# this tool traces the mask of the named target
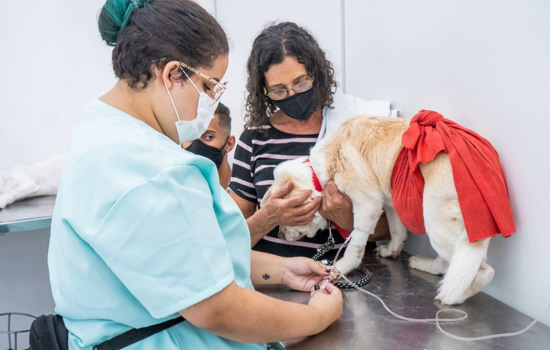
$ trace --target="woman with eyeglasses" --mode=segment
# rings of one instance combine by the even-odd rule
[[[311,33],[294,23],[286,22],[268,26],[256,37],[247,64],[248,71],[245,130],[236,145],[230,193],[241,209],[249,225],[254,249],[283,256],[315,256],[317,248],[329,242],[329,231],[325,230],[312,238],[305,237],[296,242],[290,242],[278,237],[278,225],[293,226],[304,226],[311,222],[315,213],[320,210],[321,215],[349,232],[353,229],[352,205],[348,197],[340,193],[332,181],[325,186],[321,196],[307,202],[311,191],[306,191],[296,197],[284,199],[291,189],[291,183],[271,195],[262,208],[260,204],[272,182],[274,168],[283,161],[309,155],[310,150],[318,140],[324,137],[346,119],[360,114],[389,115],[390,109],[389,102],[374,101],[368,102],[350,95],[345,95],[337,88],[333,67]],[[383,216],[370,240],[389,239],[388,220]],[[324,258],[333,258],[343,239],[334,229],[335,246]]]
[[[62,316],[68,332],[69,349],[89,349],[103,342],[116,342],[116,348],[122,348],[120,335],[132,337],[132,349],[266,349],[264,343],[307,336],[321,332],[342,314],[342,297],[340,291],[330,283],[325,290],[317,291],[313,287],[330,276],[326,266],[307,258],[286,259],[273,255],[251,251],[250,234],[241,211],[219,184],[216,166],[208,159],[183,150],[179,145],[199,137],[207,128],[226,85],[220,83],[228,64],[228,43],[225,33],[215,19],[192,0],[107,0],[98,18],[99,30],[104,41],[113,46],[112,60],[117,83],[110,91],[88,105],[79,117],[57,198],[52,224],[48,261],[52,288],[57,314]],[[308,304],[291,303],[268,297],[254,290],[253,285],[283,283],[296,290],[312,292]],[[134,336],[144,329],[153,334],[141,340]],[[160,324],[167,329],[148,328]]]

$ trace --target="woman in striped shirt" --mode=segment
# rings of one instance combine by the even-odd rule
[[[268,27],[256,38],[247,64],[248,82],[246,129],[238,141],[234,157],[230,193],[247,219],[251,233],[253,249],[285,256],[314,256],[317,247],[328,241],[329,235],[328,230],[318,233],[315,237],[293,242],[286,241],[278,237],[278,225],[301,226],[310,223],[316,211],[320,210],[321,215],[348,231],[353,230],[353,218],[351,200],[339,192],[332,181],[323,188],[322,196],[304,204],[311,191],[304,191],[301,195],[288,199],[282,198],[291,191],[291,182],[277,192],[261,207],[260,203],[273,181],[273,170],[280,162],[309,155],[310,150],[321,137],[344,120],[358,114],[389,115],[389,102],[368,102],[342,93],[336,89],[333,68],[315,39],[307,30],[293,23],[285,22]],[[373,237],[375,239],[386,238],[388,234],[387,222],[383,216]],[[335,230],[336,250],[343,240]]]

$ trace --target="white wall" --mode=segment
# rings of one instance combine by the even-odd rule
[[[0,62],[3,72],[0,84],[0,172],[16,164],[36,162],[53,155],[66,153],[71,132],[79,112],[92,100],[109,89],[115,82],[111,67],[110,50],[100,39],[96,23],[97,14],[104,1],[100,0],[75,1],[69,0],[29,1],[3,0],[0,15]]]
[[[0,43],[3,48],[0,57],[0,66],[7,67],[0,85],[0,171],[4,171],[17,164],[32,163],[54,155],[66,153],[76,118],[81,110],[92,100],[107,91],[116,82],[111,67],[111,49],[101,41],[97,28],[96,19],[104,0],[73,1],[69,0],[54,0],[46,2],[34,0],[30,3],[13,0],[5,0],[4,10],[0,12]],[[269,22],[287,20],[294,21],[311,29],[335,66],[337,78],[340,78],[342,55],[340,1],[328,0],[281,0],[276,2],[268,0],[195,0],[212,14],[217,16],[227,33],[230,43],[230,65],[224,80],[229,81],[229,88],[221,101],[231,109],[233,120],[233,133],[238,137],[243,129],[244,103],[246,74],[245,65],[254,38]]]
[[[546,221],[550,208],[549,156],[545,153],[550,147],[550,114],[548,106],[550,95],[550,2],[543,0],[516,1],[488,0],[419,0],[415,1],[399,0],[345,0],[348,92],[371,99],[390,99],[409,118],[422,108],[435,110],[488,138],[498,150],[507,179],[518,233],[507,240],[500,236],[492,240],[487,261],[496,269],[495,279],[484,291],[532,317],[540,316],[550,302],[550,253],[550,229]],[[426,237],[412,237],[405,249],[414,254],[431,250]],[[545,323],[550,325],[550,313],[542,317]]]

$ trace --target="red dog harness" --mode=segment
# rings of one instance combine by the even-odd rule
[[[322,187],[318,178],[311,164],[309,159],[305,159],[304,163],[308,163],[312,171],[312,178],[315,190],[319,192],[322,192]],[[335,224],[337,223],[332,222],[332,223],[337,230],[344,239],[348,238],[350,234],[351,233],[347,231]]]
[[[448,153],[452,168],[454,181],[465,226],[470,242],[494,236],[501,233],[505,238],[516,232],[506,183],[497,152],[487,140],[474,132],[461,126],[433,111],[421,110],[411,119],[409,127],[403,135],[402,140],[403,148],[400,152],[394,166],[391,178],[392,198],[393,205],[401,221],[409,231],[419,234],[427,233],[424,224],[423,203],[424,179],[419,167],[420,163],[426,164],[431,161],[441,152]]]

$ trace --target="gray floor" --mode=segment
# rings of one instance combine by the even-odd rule
[[[448,338],[437,330],[435,324],[426,324],[412,323],[400,320],[389,314],[377,300],[357,291],[346,291],[344,295],[344,313],[342,317],[321,334],[303,339],[285,342],[288,349],[390,349],[394,350],[417,349],[467,349],[471,350],[484,349],[499,349],[546,350],[550,349],[550,327],[538,323],[526,333],[518,336],[473,342],[464,342]],[[365,288],[381,297],[391,310],[403,316],[414,318],[433,318],[442,305],[433,301],[440,277],[409,269],[407,262],[409,255],[404,253],[396,260],[385,259],[376,257],[373,251],[367,251],[363,264],[372,272],[372,280]],[[466,337],[473,337],[492,334],[518,331],[530,324],[532,319],[512,308],[481,292],[456,308],[468,312],[468,319],[455,323],[443,324],[443,329],[456,335]],[[260,290],[274,297],[303,303],[307,303],[308,294],[290,291],[280,286]],[[456,318],[457,314],[445,314],[441,317]]]

